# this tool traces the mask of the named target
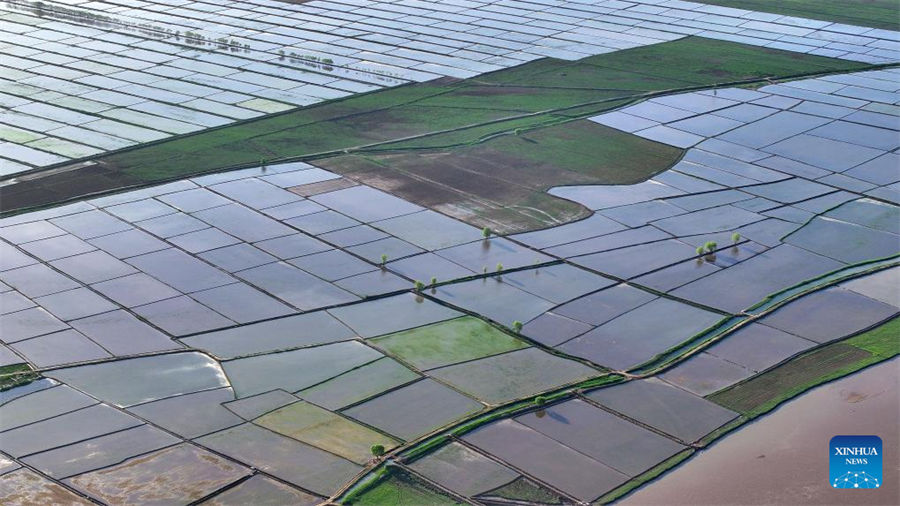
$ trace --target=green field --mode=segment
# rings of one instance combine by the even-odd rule
[[[565,504],[566,501],[553,492],[530,481],[522,477],[520,477],[505,485],[489,492],[482,494],[481,497],[488,498],[498,498],[536,504]]]
[[[441,493],[404,471],[396,470],[373,487],[367,490],[359,496],[351,501],[345,501],[344,504],[352,504],[360,506],[421,506],[425,505],[444,506],[463,504],[446,495]]]
[[[3,212],[47,205],[84,195],[176,179],[200,173],[288,159],[316,159],[349,151],[363,153],[385,148],[398,149],[423,145],[438,146],[469,144],[500,133],[512,133],[598,113],[648,96],[691,88],[730,85],[734,82],[864,69],[866,64],[689,36],[680,40],[590,57],[577,62],[546,59],[466,80],[444,79],[398,87],[311,106],[101,156],[94,159],[97,165],[33,178],[0,188],[0,208]]]
[[[537,130],[513,136],[504,136],[463,151],[488,160],[497,153],[513,158],[511,162],[522,166],[547,167],[533,176],[536,181],[545,182],[551,179],[547,173],[555,169],[569,171],[612,184],[632,184],[643,181],[670,166],[681,156],[681,149],[651,141],[588,121],[577,121]]]
[[[526,343],[501,331],[476,317],[463,317],[369,340],[373,345],[421,370],[434,368],[527,347]]]
[[[895,0],[734,0],[704,0],[703,3],[756,11],[766,12],[853,25],[867,26],[889,30],[900,30],[900,1]]]

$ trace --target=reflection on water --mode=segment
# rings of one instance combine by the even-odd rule
[[[770,414],[724,438],[670,473],[623,499],[622,504],[638,505],[705,504],[900,504],[900,462],[897,451],[900,446],[900,373],[900,358],[896,358],[851,376],[815,389],[789,402]],[[834,490],[828,484],[828,442],[832,436],[842,434],[873,434],[882,437],[884,448],[884,487],[876,490]]]
[[[184,18],[183,25],[173,28],[156,21],[149,22],[127,15],[111,15],[98,8],[86,7],[71,7],[31,0],[6,0],[5,5],[8,9],[21,11],[40,18],[49,18],[110,31],[134,33],[147,38],[164,41],[172,45],[173,52],[189,47],[211,52],[250,54],[254,52],[251,47],[252,40],[228,35],[232,30],[240,30],[240,26],[212,25],[205,28],[195,20]],[[287,52],[281,49],[277,60],[281,66],[302,69],[310,69],[315,72],[342,78],[389,86],[395,86],[406,83],[408,79],[401,75],[403,69],[357,61],[344,67],[336,66],[330,57],[306,53]],[[185,27],[194,26],[196,31],[191,30],[181,31]]]
[[[165,38],[170,36],[174,31],[149,23],[138,23],[100,13],[57,5],[49,5],[39,1],[27,1],[7,1],[5,4],[7,8],[24,11],[40,18],[52,18],[108,30],[121,29],[138,33],[149,38]]]

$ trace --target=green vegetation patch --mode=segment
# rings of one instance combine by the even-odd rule
[[[575,82],[572,76],[563,75],[557,82],[558,87],[545,87],[529,83],[525,85],[498,85],[494,83],[472,83],[447,93],[434,96],[420,101],[418,105],[445,109],[483,109],[488,102],[491,108],[522,113],[543,111],[605,100],[636,91],[649,91],[661,88],[649,84],[635,89],[615,89],[599,83],[596,75],[582,83]],[[554,66],[559,68],[560,64]]]
[[[564,122],[572,118],[568,114],[552,113],[533,114],[506,120],[455,129],[451,131],[440,132],[417,137],[411,139],[389,142],[373,148],[365,149],[365,153],[395,152],[413,149],[427,149],[446,148],[476,144],[498,136],[527,131]],[[611,108],[628,103],[630,101],[618,101],[605,103]],[[587,107],[592,111],[597,109],[599,105],[595,104]]]
[[[527,347],[526,343],[504,332],[477,318],[467,316],[373,339],[369,342],[421,370],[425,370]]]
[[[135,185],[153,183],[231,167],[257,165],[261,160],[308,159],[362,148],[370,150],[411,137],[423,136],[431,142],[435,132],[459,143],[472,143],[499,133],[510,133],[578,116],[583,118],[644,97],[649,93],[663,93],[692,87],[717,86],[737,80],[757,79],[867,68],[866,64],[702,38],[688,37],[679,40],[590,57],[578,62],[545,59],[466,80],[446,78],[358,95],[96,157],[99,165],[62,172],[0,188],[0,209],[6,211],[50,204],[78,196]],[[572,220],[581,216],[569,213]]]
[[[393,448],[400,443],[396,440],[317,406],[300,401],[268,413],[256,419],[256,424],[287,436],[334,453],[362,465],[372,458],[372,446],[380,445],[385,449]]]
[[[510,178],[516,176],[530,186],[548,188],[561,182],[584,180],[584,176],[610,184],[633,184],[643,181],[669,167],[681,156],[683,150],[635,136],[590,121],[582,120],[540,129],[518,135],[501,137],[491,141],[461,150],[460,155],[471,159],[474,165],[490,165],[494,169],[503,170],[501,177]]]
[[[399,470],[393,470],[389,476],[353,499],[345,500],[343,504],[352,504],[362,506],[438,506],[464,504],[451,497],[446,495],[405,471]]]
[[[781,0],[777,1],[767,0],[704,0],[703,3],[729,7],[801,17],[846,24],[872,27],[895,31],[900,30],[900,3],[896,0]]]
[[[870,365],[890,358],[900,353],[900,318],[895,318],[873,329],[845,340],[818,348],[771,370],[725,390],[713,394],[707,398],[723,406],[741,413],[751,418],[769,411],[781,403],[819,384],[851,373]]]
[[[845,343],[867,351],[884,359],[890,358],[900,354],[900,318],[896,317],[875,328],[848,339]]]
[[[856,62],[710,39],[690,37],[655,46],[646,46],[637,50],[615,52],[586,58],[580,62],[593,65],[601,69],[611,69],[636,72],[640,68],[640,73],[675,82],[686,82],[696,85],[710,86],[719,83],[734,82],[769,77],[784,77],[823,72],[856,70],[867,66]],[[655,51],[640,51],[654,47]]]
[[[508,484],[483,494],[479,497],[488,500],[495,498],[503,499],[511,501],[519,501],[534,504],[549,504],[556,505],[570,503],[554,492],[524,477],[519,477]]]
[[[0,367],[0,391],[3,391],[30,383],[41,376],[32,370],[28,364],[23,363],[21,364],[16,364]]]

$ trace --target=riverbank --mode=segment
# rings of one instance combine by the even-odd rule
[[[855,374],[815,388],[724,438],[719,442],[696,454],[691,460],[622,500],[623,505],[691,504],[899,504],[900,498],[898,449],[900,442],[900,359],[894,358]],[[882,437],[884,448],[884,486],[877,490],[834,490],[828,484],[828,443],[831,437],[840,434],[873,434]]]

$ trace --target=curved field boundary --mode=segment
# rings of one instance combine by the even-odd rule
[[[841,268],[804,281],[770,294],[740,315],[725,319],[645,363],[632,369],[627,372],[640,377],[646,377],[663,371],[719,341],[740,328],[774,311],[796,299],[808,294],[848,280],[900,265],[900,254],[882,259],[869,260]]]
[[[798,297],[822,287],[842,281],[874,272],[900,264],[900,253],[880,259],[873,259],[850,265],[841,269],[835,270],[768,295],[765,299],[750,307],[745,312],[753,312],[753,316],[758,316],[782,305]]]

